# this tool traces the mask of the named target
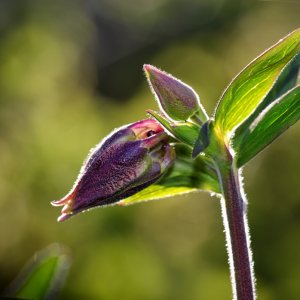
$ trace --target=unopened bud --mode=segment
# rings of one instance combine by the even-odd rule
[[[72,189],[65,197],[60,200],[51,202],[55,206],[63,206],[62,213],[57,221],[62,221],[82,211],[98,206],[113,204],[136,193],[152,184],[160,178],[172,164],[175,158],[175,152],[173,148],[168,142],[168,137],[161,126],[154,120],[150,119],[146,119],[120,128],[116,130],[101,143],[94,148],[82,168],[78,178]]]
[[[200,120],[203,124],[208,118],[207,115],[200,103],[199,98],[195,91],[189,86],[167,73],[162,71],[155,67],[150,65],[144,65],[144,69],[151,88],[163,112],[170,118],[176,121],[185,121],[197,113]]]

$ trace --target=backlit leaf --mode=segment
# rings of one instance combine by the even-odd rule
[[[265,97],[271,89],[282,70],[285,66],[300,50],[300,29],[297,29],[265,52],[253,61],[235,77],[222,96],[215,113],[215,118],[217,126],[223,134],[229,137],[236,127],[249,117]]]
[[[182,142],[192,147],[193,147],[198,137],[200,128],[196,125],[190,122],[176,122],[170,121],[156,112],[152,110],[148,110],[148,113],[154,118],[172,135],[177,139]]]
[[[277,137],[297,121],[300,119],[300,86],[297,86],[277,100],[273,102],[258,115],[249,128],[242,137],[242,140],[237,140],[238,145],[237,156],[237,166],[240,167],[247,162],[268,145]]]
[[[300,64],[300,53],[298,53],[286,66],[282,71],[271,90],[265,98],[256,109],[254,113],[237,128],[234,134],[233,139],[237,150],[238,148],[238,143],[242,140],[242,136],[247,130],[256,117],[271,103],[297,85],[297,82],[299,78]]]

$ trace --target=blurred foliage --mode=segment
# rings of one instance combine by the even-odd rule
[[[61,197],[70,188],[89,149],[114,128],[145,117],[145,109],[157,108],[142,73],[142,63],[150,63],[170,72],[194,88],[210,114],[222,92],[233,76],[252,59],[283,36],[299,26],[299,2],[295,1],[189,0],[122,1],[96,0],[77,1],[65,0],[45,1],[31,0],[17,1],[1,0],[0,5],[0,238],[0,280],[1,290],[5,289],[33,253],[51,243],[60,242],[68,246],[72,254],[73,264],[62,295],[62,299],[181,299],[229,299],[231,295],[229,276],[218,200],[202,193],[134,206],[97,209],[59,225],[56,221],[58,211],[50,206],[50,201]],[[298,299],[300,292],[298,281],[300,260],[300,194],[299,125],[295,125],[245,168],[245,187],[249,200],[249,214],[259,299]]]
[[[5,295],[14,296],[20,299],[29,299],[33,300],[48,299],[57,299],[65,282],[65,278],[69,270],[71,262],[66,250],[62,245],[57,244],[53,244],[35,254],[22,270],[20,273],[7,290]]]

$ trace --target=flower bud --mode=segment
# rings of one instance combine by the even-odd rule
[[[151,88],[162,110],[167,116],[176,121],[185,121],[197,113],[200,120],[203,124],[208,118],[207,115],[200,103],[199,98],[195,91],[190,87],[184,83],[172,76],[160,70],[153,66],[149,65],[144,65],[144,69]]]
[[[51,202],[55,206],[59,206],[63,205],[62,213],[58,220],[59,222],[67,219],[73,215],[85,210],[98,206],[113,204],[136,193],[141,190],[147,187],[159,179],[172,164],[175,158],[175,151],[168,143],[168,137],[161,126],[154,120],[150,119],[146,119],[120,128],[116,130],[101,143],[92,150],[81,170],[79,176],[72,189],[65,197],[60,200]]]

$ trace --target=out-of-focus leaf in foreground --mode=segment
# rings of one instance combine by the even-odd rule
[[[6,292],[7,296],[33,300],[56,299],[63,285],[70,266],[70,259],[62,245],[54,244],[35,254],[11,285]]]
[[[217,175],[210,161],[204,156],[199,155],[196,159],[191,159],[191,151],[187,146],[181,145],[176,145],[176,150],[177,156],[174,165],[161,180],[136,194],[123,200],[118,203],[120,205],[127,205],[150,200],[155,200],[182,194],[201,190],[216,193],[220,193]]]
[[[297,29],[265,52],[253,61],[235,77],[222,96],[215,113],[215,117],[216,125],[224,135],[230,136],[234,129],[250,116],[257,107],[266,96],[271,89],[283,69],[293,58],[300,50],[300,29]]]
[[[240,167],[247,162],[268,145],[277,137],[292,125],[300,119],[300,86],[296,87],[272,103],[261,112],[248,129],[242,136],[240,136],[234,140],[237,146],[233,148],[237,149],[237,166]]]

